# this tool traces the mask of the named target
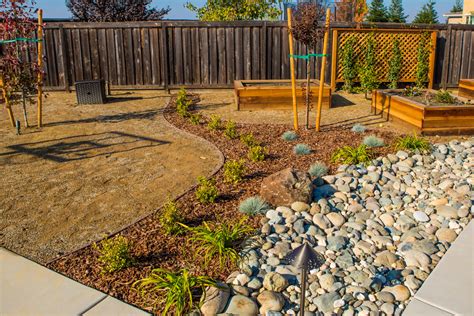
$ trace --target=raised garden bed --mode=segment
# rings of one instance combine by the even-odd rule
[[[388,120],[397,120],[408,124],[413,127],[419,132],[425,134],[474,134],[474,104],[468,103],[466,99],[459,99],[457,104],[446,104],[433,102],[429,105],[423,103],[424,96],[412,97],[404,96],[402,90],[374,90],[372,100],[372,110],[376,114],[380,114]],[[429,90],[430,93],[437,93],[433,90]]]
[[[292,110],[292,95],[291,80],[236,80],[234,83],[234,88],[237,107],[238,110]],[[306,83],[306,80],[297,80],[296,86],[297,100],[297,107],[302,110],[305,108],[305,93],[301,86]],[[331,107],[331,90],[329,85],[325,84],[323,91],[323,101],[322,106],[327,109]],[[311,99],[313,104],[316,105],[318,100],[319,84],[319,80],[311,80]]]
[[[460,97],[463,97],[470,100],[474,100],[474,79],[461,79],[459,82],[459,88],[458,93]]]

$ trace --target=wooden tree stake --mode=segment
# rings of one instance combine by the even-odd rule
[[[43,60],[42,55],[43,57],[43,21],[42,14],[43,12],[41,8],[38,11],[38,53],[37,51],[38,57],[38,63],[39,71],[37,79],[38,88],[37,103],[37,115],[38,127],[42,127],[42,91],[43,77],[42,72]]]
[[[292,26],[291,23],[292,15],[291,8],[287,8],[288,28],[289,43],[290,63],[291,80],[292,86],[292,90],[293,112],[293,117],[294,129],[298,131],[298,114],[297,107],[296,90],[296,86],[294,58],[292,57],[294,53],[293,48],[293,37],[291,31]]]
[[[0,86],[2,89],[2,94],[5,101],[5,105],[12,127],[16,127],[16,124],[13,112],[11,106],[11,105],[9,102],[6,90],[4,87],[4,85],[3,76],[0,76]]]
[[[317,106],[316,127],[316,131],[319,132],[320,130],[321,113],[323,96],[323,91],[325,80],[325,72],[327,57],[327,50],[330,27],[330,10],[328,7],[326,14],[326,23],[325,28],[326,28],[324,37],[323,46],[323,55],[321,65],[321,69],[319,87],[319,94]]]

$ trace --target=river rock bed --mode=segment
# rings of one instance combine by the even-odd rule
[[[423,283],[453,242],[472,218],[474,194],[474,139],[462,142],[455,141],[434,145],[430,154],[411,153],[402,151],[376,159],[368,166],[340,166],[336,174],[314,179],[313,203],[295,202],[288,207],[281,206],[268,210],[261,222],[260,234],[253,237],[243,251],[244,260],[240,264],[240,270],[231,274],[221,290],[210,289],[201,310],[204,315],[225,314],[254,315],[258,313],[265,315],[296,314],[300,308],[300,271],[285,263],[283,259],[292,250],[306,242],[323,255],[326,261],[319,269],[311,270],[309,274],[305,310],[307,315],[338,313],[340,315],[377,315],[381,313],[388,315],[400,315],[414,294]]]

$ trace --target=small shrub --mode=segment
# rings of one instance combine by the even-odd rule
[[[141,295],[155,298],[155,303],[157,305],[164,308],[162,315],[166,315],[174,309],[174,315],[183,315],[195,308],[195,290],[198,289],[202,292],[209,286],[216,286],[216,282],[207,276],[192,276],[189,271],[185,269],[175,273],[169,271],[164,269],[157,268],[152,270],[148,276],[135,282],[133,286]],[[161,300],[156,298],[162,298]]]
[[[183,88],[181,88],[177,95],[176,104],[177,112],[181,117],[185,117],[189,116],[189,107],[191,106],[192,102],[193,101],[188,100],[186,90]]]
[[[438,90],[434,97],[437,102],[441,103],[454,104],[456,100],[448,91],[444,90]]]
[[[195,254],[204,257],[204,265],[208,265],[212,259],[217,258],[221,267],[227,266],[230,264],[235,264],[240,258],[238,250],[236,248],[243,240],[246,235],[247,235],[254,230],[245,223],[248,217],[244,217],[238,222],[234,224],[230,224],[224,223],[211,227],[208,223],[204,222],[201,226],[195,227],[189,227],[183,224],[180,224],[192,233],[190,240],[198,246],[195,250]]]
[[[409,135],[401,137],[398,138],[395,142],[395,148],[398,150],[418,150],[422,151],[430,149],[430,144],[428,140],[422,137],[418,137],[414,132],[413,136]]]
[[[248,215],[252,215],[261,214],[263,213],[270,208],[268,204],[260,197],[258,196],[253,196],[255,197],[250,197],[241,202],[239,206],[239,211]]]
[[[315,162],[317,163],[312,164],[309,169],[308,172],[312,177],[316,178],[321,177],[327,175],[328,171],[328,167],[323,163],[319,162]]]
[[[218,195],[218,190],[216,186],[215,185],[215,180],[213,179],[208,179],[204,177],[200,176],[202,177],[198,177],[198,183],[199,183],[195,193],[197,199],[202,203],[214,203]]]
[[[257,146],[253,146],[249,148],[248,153],[248,158],[252,161],[256,162],[260,161],[264,161],[266,157],[267,153],[267,149],[265,147],[258,145]]]
[[[215,115],[211,115],[210,118],[210,120],[208,124],[208,128],[211,130],[219,130],[221,127],[221,118],[219,116]]]
[[[293,141],[297,139],[298,137],[297,133],[296,133],[293,131],[287,131],[283,133],[282,138],[283,140],[288,141]]]
[[[226,124],[224,132],[224,134],[227,138],[231,139],[235,139],[239,136],[237,131],[235,122],[231,120],[229,120]]]
[[[189,117],[190,122],[194,125],[198,125],[200,124],[202,119],[202,115],[200,114],[190,114]]]
[[[245,144],[246,146],[251,147],[260,145],[260,143],[255,139],[253,134],[251,133],[247,133],[249,134],[242,134],[240,137],[241,142]]]
[[[368,147],[380,147],[384,146],[384,142],[383,139],[379,138],[374,135],[372,135],[365,137],[363,140],[363,144],[367,146]]]
[[[130,253],[131,246],[127,238],[121,236],[117,236],[113,238],[108,238],[101,241],[98,246],[95,242],[92,247],[99,252],[99,257],[98,259],[102,266],[102,273],[111,273],[120,270],[129,266],[133,263],[133,259]]]
[[[308,146],[304,144],[298,144],[294,146],[293,150],[296,155],[307,155],[311,153],[311,148]]]
[[[346,42],[343,47],[342,54],[342,67],[343,71],[342,75],[344,80],[343,90],[348,92],[352,92],[355,79],[357,78],[357,61],[355,49],[356,40],[355,37],[350,37]]]
[[[166,234],[170,234],[174,235],[182,232],[182,226],[178,224],[184,220],[175,202],[169,199],[163,206],[161,216],[159,217],[159,221],[164,230]]]
[[[243,176],[245,172],[245,165],[243,160],[228,160],[224,165],[224,177],[226,182],[237,183],[238,183],[243,180]]]
[[[357,133],[364,133],[366,131],[366,127],[363,125],[359,123],[357,123],[352,127],[351,131]]]
[[[415,86],[408,86],[403,90],[402,94],[405,96],[412,97],[416,96],[420,96],[422,93],[421,89]]]
[[[370,151],[368,151],[366,145],[362,144],[357,147],[347,146],[338,149],[332,154],[331,161],[334,162],[339,162],[345,164],[351,164],[355,165],[361,163],[366,164],[370,162],[372,158]]]

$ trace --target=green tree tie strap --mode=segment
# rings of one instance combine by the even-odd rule
[[[291,58],[302,59],[309,59],[311,57],[321,57],[328,56],[328,54],[315,54],[299,55],[293,55],[289,54],[290,59]]]
[[[14,38],[16,39],[4,40],[0,40],[0,44],[10,43],[22,41],[25,42],[39,42],[43,40],[31,38]]]

